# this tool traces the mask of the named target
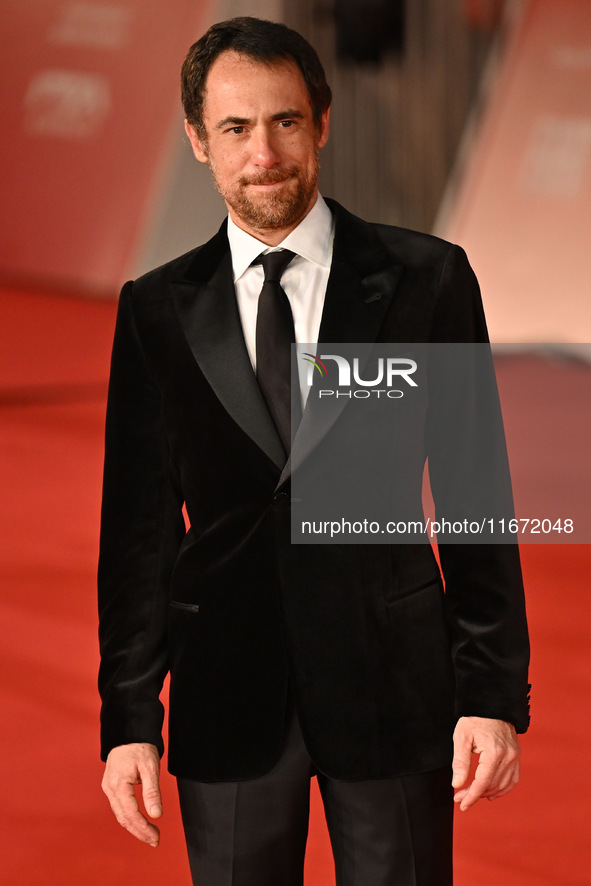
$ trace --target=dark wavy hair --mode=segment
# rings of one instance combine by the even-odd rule
[[[206,81],[210,68],[217,57],[225,51],[233,51],[264,64],[271,64],[286,60],[295,62],[301,71],[310,99],[315,124],[319,129],[322,115],[330,105],[332,95],[321,63],[314,49],[301,35],[283,24],[247,16],[235,18],[215,24],[191,47],[183,64],[181,75],[181,99],[188,123],[193,126],[202,142],[207,142],[203,118],[203,107]]]

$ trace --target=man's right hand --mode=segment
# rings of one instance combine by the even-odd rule
[[[140,811],[134,788],[135,785],[141,784],[143,804],[148,815],[153,819],[160,818],[163,810],[159,784],[160,758],[157,748],[153,744],[133,743],[115,747],[109,753],[102,782],[102,788],[108,799],[118,822],[139,840],[155,847],[159,845],[160,831]]]

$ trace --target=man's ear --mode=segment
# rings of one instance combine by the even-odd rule
[[[321,114],[317,148],[322,148],[326,143],[328,141],[329,133],[330,106]]]
[[[199,162],[206,163],[208,162],[208,154],[205,147],[199,138],[193,126],[185,119],[184,124],[186,133],[191,143],[194,154],[196,158]]]

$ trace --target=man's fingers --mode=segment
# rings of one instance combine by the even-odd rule
[[[495,799],[508,793],[519,780],[519,745],[513,727],[505,722],[472,717],[459,719],[454,735],[453,786],[461,788],[456,792],[454,800],[463,812],[475,804],[481,798]],[[479,760],[472,782],[467,784],[469,769],[466,769],[466,751],[469,746],[470,752],[479,756]]]
[[[461,788],[466,783],[470,769],[470,763],[462,759],[454,758],[452,769],[453,773],[452,784],[453,788]]]
[[[482,753],[472,783],[465,789],[456,793],[455,802],[460,804],[461,811],[465,811],[476,803],[481,798],[495,799],[508,793],[517,783],[519,779],[519,760],[517,756],[510,752],[496,754],[488,753]]]
[[[470,770],[472,755],[472,741],[470,736],[461,729],[460,725],[459,724],[454,735],[454,755],[452,763],[452,786],[455,788],[460,788],[464,786],[468,778]]]
[[[494,786],[487,792],[486,797],[491,800],[496,799],[507,794],[516,786],[519,781],[520,775],[519,759],[513,765],[509,766],[500,778],[496,782]]]
[[[163,812],[161,795],[159,785],[159,767],[151,759],[148,764],[144,764],[140,769],[140,774],[142,785],[142,797],[145,809],[151,818],[158,818],[162,816]]]
[[[157,846],[159,841],[159,830],[146,819],[139,810],[139,807],[132,783],[126,782],[112,786],[105,790],[114,814],[118,822],[136,838],[153,846]]]
[[[153,818],[159,818],[162,814],[162,803],[159,785],[159,757],[157,749],[153,745],[131,744],[117,747],[110,752],[105,769],[102,786],[118,822],[139,840],[155,847],[159,844],[160,833],[158,828],[147,820],[140,810],[135,791],[135,785],[142,784],[142,798],[148,814]]]
[[[480,761],[477,767],[473,780],[466,790],[458,793],[454,799],[459,802],[461,811],[464,811],[472,806],[482,797],[486,795],[493,781],[494,773],[494,764],[491,765],[490,761],[483,760],[481,755]]]

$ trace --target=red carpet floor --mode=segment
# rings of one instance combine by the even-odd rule
[[[115,306],[55,296],[5,291],[0,294],[0,426],[2,506],[0,510],[1,739],[2,745],[0,883],[10,886],[87,886],[122,886],[140,882],[148,886],[190,886],[173,779],[164,775],[165,811],[162,846],[156,851],[135,842],[116,823],[99,788],[102,766],[98,760],[96,672],[97,662],[95,582],[104,400]],[[591,851],[587,807],[591,793],[589,766],[591,723],[589,647],[591,548],[587,546],[527,546],[523,552],[533,646],[533,721],[531,733],[523,739],[523,782],[509,798],[481,804],[457,820],[456,886],[580,886],[591,883]],[[542,428],[533,427],[528,410],[533,388],[512,390],[505,405],[511,451],[534,491],[551,478],[522,436],[555,433],[564,436],[564,424],[552,419]],[[331,886],[334,880],[321,809],[313,787],[313,807],[306,886]],[[591,371],[559,363],[543,370],[576,384],[591,404]],[[564,409],[579,408],[567,399]]]

